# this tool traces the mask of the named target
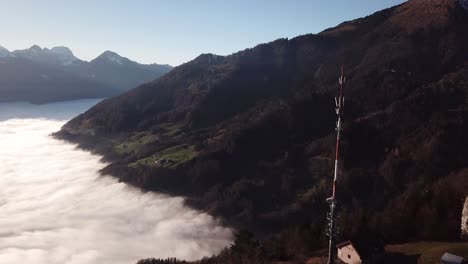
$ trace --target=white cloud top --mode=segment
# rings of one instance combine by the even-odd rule
[[[33,118],[29,119],[9,119],[3,116],[0,125],[0,202],[0,263],[17,263],[58,264],[93,263],[106,264],[135,263],[138,259],[148,257],[177,257],[187,259],[196,259],[216,253],[230,243],[231,233],[229,229],[221,227],[217,221],[208,215],[185,207],[182,198],[173,198],[162,195],[142,192],[117,181],[111,177],[98,175],[97,171],[105,165],[99,161],[100,157],[77,149],[74,145],[53,139],[47,135],[63,126],[63,121]],[[66,107],[66,104],[57,104],[54,108]],[[39,106],[28,106],[35,109]],[[50,109],[56,112],[61,109]]]

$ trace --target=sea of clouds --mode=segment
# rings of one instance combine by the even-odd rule
[[[231,243],[232,233],[230,229],[221,226],[217,220],[207,214],[184,207],[182,198],[165,196],[153,193],[144,193],[123,183],[119,183],[112,177],[99,175],[97,171],[106,165],[99,161],[100,157],[78,149],[72,144],[53,139],[49,135],[60,128],[66,120],[90,107],[97,101],[87,100],[77,102],[35,106],[27,104],[0,104],[0,263],[75,264],[79,263],[94,264],[107,264],[134,263],[139,259],[147,257],[175,257],[192,260],[215,254]]]

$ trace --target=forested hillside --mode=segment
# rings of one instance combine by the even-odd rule
[[[222,218],[231,226],[252,231],[268,250],[268,259],[285,259],[306,254],[325,244],[326,197],[330,195],[334,152],[334,97],[337,92],[340,65],[344,63],[348,81],[345,89],[346,105],[343,138],[343,167],[339,180],[340,238],[347,238],[374,232],[389,242],[420,240],[454,240],[459,238],[463,199],[468,193],[468,96],[468,11],[456,0],[413,0],[399,6],[381,11],[369,16],[344,23],[315,35],[306,35],[291,39],[281,39],[224,57],[206,54],[176,68],[158,80],[145,84],[117,97],[106,100],[66,124],[55,136],[79,143],[81,147],[101,153],[112,163],[102,172],[144,189],[186,196],[188,204]]]

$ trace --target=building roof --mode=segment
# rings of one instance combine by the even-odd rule
[[[348,245],[352,245],[351,241],[349,240],[342,242],[336,245],[337,248],[341,248],[346,246]]]
[[[345,241],[336,245],[337,248],[342,248],[351,245],[355,248],[356,251],[359,255],[361,259],[365,259],[369,257],[374,254],[382,253],[384,250],[384,246],[382,242],[377,240],[354,239],[353,239],[352,241],[350,240]]]
[[[442,256],[441,261],[443,261],[444,263],[457,264],[462,264],[464,262],[464,258],[448,253],[446,253]]]

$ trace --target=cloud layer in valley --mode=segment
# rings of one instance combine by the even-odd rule
[[[105,165],[99,161],[100,157],[77,149],[74,145],[53,139],[48,135],[52,132],[58,130],[64,121],[34,118],[22,119],[4,119],[0,124],[0,263],[19,263],[56,264],[95,263],[104,264],[135,263],[138,259],[148,257],[177,257],[185,259],[196,259],[216,253],[231,242],[231,230],[223,227],[209,215],[184,207],[182,198],[149,193],[143,193],[108,176],[99,176],[97,171]],[[54,112],[61,112],[55,108]]]

